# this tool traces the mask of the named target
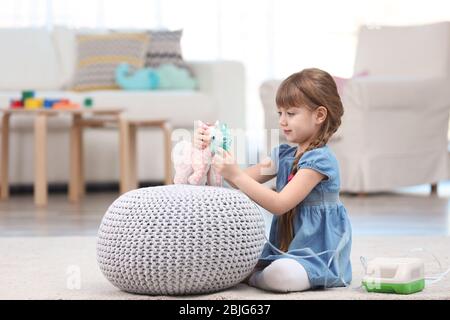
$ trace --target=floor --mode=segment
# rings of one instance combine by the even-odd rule
[[[174,297],[160,296],[155,297],[129,294],[113,287],[101,273],[96,263],[96,234],[102,218],[109,205],[118,197],[117,192],[88,192],[84,200],[78,204],[70,204],[65,193],[56,193],[50,194],[48,207],[39,209],[34,206],[32,194],[23,195],[13,194],[9,201],[0,202],[0,256],[2,257],[0,265],[0,299],[170,299]],[[352,262],[354,279],[350,288],[344,288],[277,295],[240,284],[224,291],[204,296],[180,297],[184,299],[386,299],[450,299],[450,275],[438,283],[428,287],[422,292],[409,296],[378,294],[368,293],[360,287],[363,271],[359,259],[362,254],[368,257],[385,256],[403,256],[416,247],[424,248],[429,252],[421,253],[426,263],[427,274],[434,274],[443,271],[428,253],[433,252],[445,270],[450,264],[450,258],[448,254],[450,246],[450,181],[439,184],[438,194],[430,194],[430,186],[420,186],[401,189],[391,193],[383,193],[364,196],[341,195],[341,199],[348,211],[353,229]],[[74,271],[81,272],[81,287],[77,289],[70,288],[70,280]],[[266,214],[266,232],[270,227],[270,214]]]
[[[429,186],[421,186],[401,189],[394,193],[386,193],[363,196],[341,195],[341,199],[348,211],[355,235],[427,235],[450,236],[450,181],[439,184],[438,195],[430,195]],[[49,205],[45,208],[36,208],[33,203],[33,198],[31,194],[23,195],[12,195],[9,201],[0,202],[0,236],[6,237],[19,236],[95,236],[103,215],[109,206],[119,194],[115,192],[92,192],[79,204],[73,204],[69,203],[65,194],[51,194],[49,198]],[[266,229],[270,228],[271,214],[266,214]]]
[[[424,291],[409,295],[370,293],[361,287],[361,279],[364,273],[360,259],[361,255],[370,258],[381,256],[404,256],[410,248],[421,247],[432,248],[434,254],[439,258],[442,265],[446,268],[450,265],[450,237],[441,236],[354,236],[351,257],[353,278],[349,287],[323,290],[311,290],[286,294],[260,290],[241,283],[221,291],[208,294],[183,296],[145,295],[131,294],[114,287],[101,272],[96,261],[96,236],[62,237],[4,237],[0,242],[0,299],[14,299],[89,300],[93,299],[110,300],[160,300],[164,299],[243,300],[272,300],[276,299],[289,300],[325,300],[330,299],[347,300],[414,299],[450,299],[450,277],[446,277],[440,282],[433,284],[426,283]],[[424,254],[426,275],[433,275],[443,271],[432,258]]]

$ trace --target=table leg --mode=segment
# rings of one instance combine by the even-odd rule
[[[136,138],[136,132],[137,128],[136,125],[129,125],[129,143],[128,147],[129,157],[129,162],[128,166],[129,170],[129,182],[128,186],[129,190],[137,189],[138,187],[137,170],[137,161]]]
[[[119,150],[120,172],[120,194],[124,193],[130,190],[129,188],[130,180],[130,155],[129,148],[130,150],[129,143],[130,139],[129,138],[129,123],[125,118],[121,117],[119,119]]]
[[[9,124],[10,114],[4,111],[2,118],[2,124],[1,151],[0,176],[1,181],[0,190],[0,200],[4,200],[8,199],[9,195]]]
[[[37,206],[43,206],[47,205],[48,200],[47,179],[47,116],[44,114],[38,114],[35,119],[34,132],[35,130],[35,144],[34,148],[35,162],[35,172],[34,195],[34,201]]]
[[[69,201],[74,202],[78,202],[83,194],[84,188],[83,166],[82,143],[82,130],[80,122],[81,120],[81,115],[77,114],[73,114],[73,120],[72,125],[70,131],[70,170],[69,193]]]
[[[172,132],[170,124],[166,121],[162,126],[163,131],[164,135],[164,139],[165,159],[165,183],[166,185],[171,184],[173,183],[172,174],[171,150],[172,145],[171,140],[171,132]]]
[[[79,187],[78,191],[80,195],[80,197],[84,197],[85,193],[85,180],[84,159],[84,135],[83,137],[84,132],[82,127],[80,125],[79,130],[79,135],[78,133],[79,138],[79,143],[78,141],[79,148],[79,164],[80,168],[79,175]]]

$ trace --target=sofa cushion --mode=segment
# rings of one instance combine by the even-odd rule
[[[55,47],[50,33],[44,29],[24,29],[0,29],[0,43],[2,43],[0,66],[1,73],[0,80],[0,90],[20,90],[31,89],[35,90],[48,89],[58,89],[62,83],[59,74],[59,67]]]
[[[189,69],[182,56],[181,44],[182,30],[173,31],[165,30],[149,30],[150,42],[147,50],[145,66],[148,67],[155,68],[163,64],[173,64],[179,67]]]
[[[77,33],[96,35],[101,34],[106,34],[110,33],[110,30],[97,28],[96,29],[88,28],[79,28],[75,29],[57,25],[53,29],[53,38],[60,67],[60,75],[62,83],[62,89],[70,89],[73,85],[73,81],[76,70],[77,58],[77,39],[76,37]],[[129,33],[136,32],[135,30]]]
[[[145,33],[112,33],[110,34],[86,34],[77,36],[77,67],[72,89],[76,91],[106,89],[115,89],[119,88],[115,81],[115,70],[120,63],[126,63],[135,68],[139,68],[143,66],[145,62],[145,54],[148,46],[149,36]]]

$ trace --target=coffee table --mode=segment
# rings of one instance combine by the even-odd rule
[[[48,202],[47,169],[47,123],[48,117],[64,114],[68,114],[72,116],[72,125],[70,129],[70,170],[69,193],[69,199],[73,201],[77,201],[84,190],[83,165],[82,156],[83,151],[81,135],[82,129],[80,125],[85,117],[89,115],[93,119],[100,116],[109,116],[119,124],[121,118],[120,116],[124,109],[113,107],[114,108],[56,109],[36,109],[32,110],[22,109],[0,109],[2,126],[1,131],[1,150],[0,175],[0,200],[6,200],[9,196],[9,142],[10,120],[11,116],[21,115],[32,116],[34,117],[34,201],[37,206],[45,206]]]

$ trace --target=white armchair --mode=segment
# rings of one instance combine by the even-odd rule
[[[342,94],[345,111],[341,127],[337,133],[340,138],[329,142],[340,162],[341,172],[341,190],[351,192],[373,192],[390,190],[400,187],[436,182],[448,179],[448,141],[447,137],[450,100],[450,23],[443,22],[429,25],[398,27],[379,27],[375,29],[364,27],[360,28],[354,72],[355,75],[367,70],[369,75],[365,77],[355,77],[347,82]],[[272,81],[261,85],[262,97],[267,94],[268,87],[275,86]]]
[[[353,192],[369,192],[391,190],[398,187],[437,182],[448,179],[448,141],[447,137],[450,100],[450,51],[450,23],[437,23],[428,25],[400,27],[382,27],[374,29],[362,27],[359,33],[354,75],[367,70],[370,76],[350,80],[345,87],[342,98],[345,109],[345,113],[340,133],[343,137],[332,146],[340,162],[342,190]]]

